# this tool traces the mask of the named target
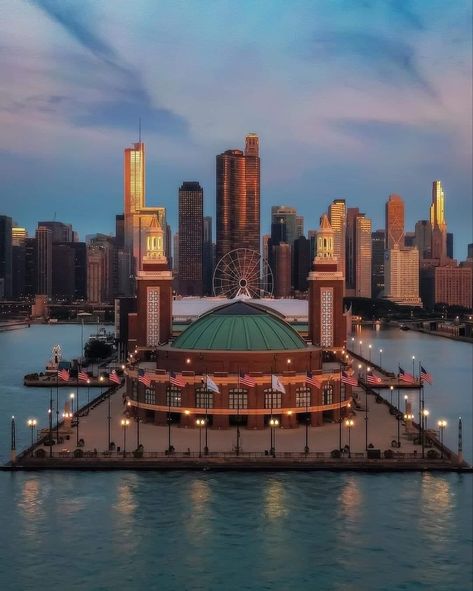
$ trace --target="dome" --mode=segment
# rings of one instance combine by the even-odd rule
[[[219,307],[200,317],[175,339],[173,347],[179,349],[234,351],[260,351],[304,349],[306,344],[302,338],[290,325],[277,315],[262,306],[244,301],[237,301]]]

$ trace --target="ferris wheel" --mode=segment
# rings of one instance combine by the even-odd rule
[[[256,251],[244,248],[240,248],[231,251],[222,257],[218,262],[215,269],[213,277],[213,291],[215,296],[220,296],[229,298],[244,297],[254,298],[271,297],[273,289],[273,277],[271,269],[267,261]]]

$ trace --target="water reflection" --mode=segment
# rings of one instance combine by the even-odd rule
[[[288,509],[286,501],[286,493],[284,484],[280,481],[275,479],[271,479],[266,487],[265,506],[265,516],[270,520],[279,519],[286,516],[288,512]]]
[[[117,487],[117,499],[113,507],[118,517],[115,523],[120,541],[119,548],[124,553],[133,552],[136,548],[138,541],[138,537],[135,528],[135,521],[137,505],[135,494],[136,475],[121,481]]]
[[[38,517],[42,515],[42,508],[40,500],[40,484],[38,478],[30,478],[24,481],[22,489],[21,497],[18,503],[18,506],[21,511],[22,516],[31,521],[36,521]]]
[[[345,484],[342,489],[338,499],[338,503],[342,517],[348,517],[352,519],[359,514],[359,510],[361,505],[362,496],[359,484],[359,479],[355,479],[353,475],[349,475]]]
[[[202,536],[207,530],[209,523],[209,506],[211,498],[211,488],[207,479],[200,478],[193,481],[190,486],[189,496],[190,500],[190,512],[188,524],[191,536]]]

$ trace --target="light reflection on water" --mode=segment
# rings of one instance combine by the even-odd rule
[[[286,474],[118,473],[0,474],[1,522],[2,539],[15,542],[4,544],[0,556],[0,587],[3,591],[36,589],[41,581],[70,590],[199,589],[319,589],[412,591],[426,587],[442,591],[467,589],[471,579],[472,477],[459,475],[294,473]],[[73,497],[80,500],[82,510],[67,510]]]

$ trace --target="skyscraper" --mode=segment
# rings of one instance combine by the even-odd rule
[[[212,295],[212,283],[214,267],[214,245],[212,239],[212,216],[205,216],[203,219],[203,287],[204,295]]]
[[[328,211],[328,215],[330,223],[334,232],[334,255],[337,259],[338,269],[345,277],[345,259],[346,237],[346,203],[344,199],[335,199],[329,206]]]
[[[57,221],[38,221],[38,227],[43,227],[47,228],[51,230],[52,243],[72,242],[74,238],[74,233],[71,224],[67,224]]]
[[[390,194],[385,207],[385,237],[386,243],[385,245],[386,251],[395,247],[402,248],[404,247],[404,202],[400,196],[396,194]]]
[[[130,250],[133,245],[133,214],[138,213],[145,205],[145,145],[141,141],[124,150],[124,211],[125,233],[125,244]]]
[[[432,233],[432,228],[431,224],[429,220],[419,220],[415,225],[415,245],[419,252],[420,259],[431,259]]]
[[[295,208],[282,205],[277,205],[271,207],[271,237],[273,244],[280,242],[286,242],[292,246],[293,242],[297,237],[297,220],[298,216]]]
[[[179,190],[179,291],[181,295],[201,296],[203,292],[203,190],[198,182],[184,182]]]
[[[432,229],[432,240],[431,255],[433,259],[444,259],[447,255],[447,226],[445,216],[445,197],[443,188],[440,180],[434,180],[432,187],[432,203],[430,207],[430,221]]]
[[[39,226],[36,231],[36,290],[38,294],[45,295],[51,298],[52,292],[52,257],[53,233],[51,229],[43,226]]]
[[[451,258],[452,260],[454,257],[454,237],[453,233],[447,232],[446,251],[447,257]]]
[[[372,298],[379,298],[384,289],[384,271],[385,249],[385,230],[377,230],[372,233]]]
[[[245,248],[260,252],[260,172],[259,143],[257,134],[249,134],[246,138],[245,152],[235,149],[226,151],[216,157],[216,265],[222,257],[234,249]]]
[[[12,294],[12,220],[10,217],[2,215],[0,218],[0,298],[10,298]]]
[[[402,249],[395,247],[386,251],[385,264],[385,276],[384,297],[389,300],[398,304],[402,305],[421,306],[422,302],[419,296],[419,254],[417,248],[406,249]]]
[[[367,218],[364,214],[360,214],[356,217],[355,230],[356,235],[355,246],[355,273],[356,271],[355,282],[356,286],[355,291],[357,297],[362,297],[371,298],[371,277],[372,249],[371,237],[372,229],[371,219]]]
[[[293,285],[295,290],[299,292],[306,292],[308,288],[308,275],[310,271],[312,260],[310,256],[310,241],[304,236],[300,236],[294,241],[293,248]]]

